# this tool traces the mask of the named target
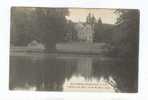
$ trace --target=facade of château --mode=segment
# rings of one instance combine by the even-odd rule
[[[90,24],[84,24],[79,22],[79,24],[78,22],[75,26],[76,31],[77,29],[77,37],[79,41],[88,42],[93,42],[94,29],[93,28]]]

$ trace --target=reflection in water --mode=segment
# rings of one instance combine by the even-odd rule
[[[41,55],[29,54],[26,56],[27,55],[17,56],[10,56],[10,89],[17,90],[21,90],[25,89],[30,90],[34,90],[55,91],[71,91],[68,87],[67,89],[67,84],[76,83],[74,84],[82,83],[86,83],[82,85],[85,86],[89,84],[85,89],[89,91],[106,91],[108,88],[107,92],[136,92],[137,90],[137,69],[135,66],[135,62],[131,60],[124,61],[117,58],[111,58],[103,56],[89,56],[83,55],[85,56],[73,55]],[[88,86],[94,86],[90,84],[97,84],[96,86],[95,88],[91,89]],[[81,91],[76,87],[70,89],[74,89],[72,91]],[[103,84],[105,89],[98,87],[97,86],[101,86]]]
[[[88,57],[84,58],[79,58],[77,62],[77,74],[89,79],[90,78],[92,77],[92,58]]]
[[[111,76],[109,81],[103,78],[104,77],[99,78],[101,79],[99,80],[95,78],[91,78],[91,80],[88,80],[82,76],[73,76],[69,79],[71,80],[68,80],[66,79],[63,86],[63,91],[91,91],[96,92],[94,91],[107,92],[115,92],[117,91],[115,87],[116,85],[116,83],[112,78]]]

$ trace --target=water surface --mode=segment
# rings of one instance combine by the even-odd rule
[[[116,92],[136,92],[137,90],[137,69],[136,62],[131,59],[125,60],[119,57],[111,57],[100,55],[84,55],[62,54],[41,54],[25,53],[23,54],[11,54],[10,59],[10,89],[15,90],[25,90],[46,91],[95,91]],[[82,89],[79,88],[79,83],[83,83],[86,87]],[[105,84],[108,88],[96,87],[102,84]],[[71,89],[67,87],[69,84],[73,84],[73,88],[72,86]],[[94,85],[93,84],[97,86],[95,87],[90,87]]]

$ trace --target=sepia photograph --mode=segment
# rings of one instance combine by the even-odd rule
[[[9,89],[13,91],[19,90],[32,91],[43,91],[82,92],[104,92],[127,93],[138,93],[138,66],[139,44],[139,25],[140,11],[137,9],[122,9],[100,8],[62,8],[40,7],[11,7],[10,26],[10,38],[9,81]]]

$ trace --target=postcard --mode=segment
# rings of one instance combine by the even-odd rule
[[[139,21],[140,13],[138,9],[122,9],[100,8],[72,8],[30,7],[15,7],[15,6],[11,8],[10,51],[10,63],[9,86],[10,90],[52,91],[62,91],[91,92],[104,92],[127,93],[138,93],[138,62],[139,40]]]

